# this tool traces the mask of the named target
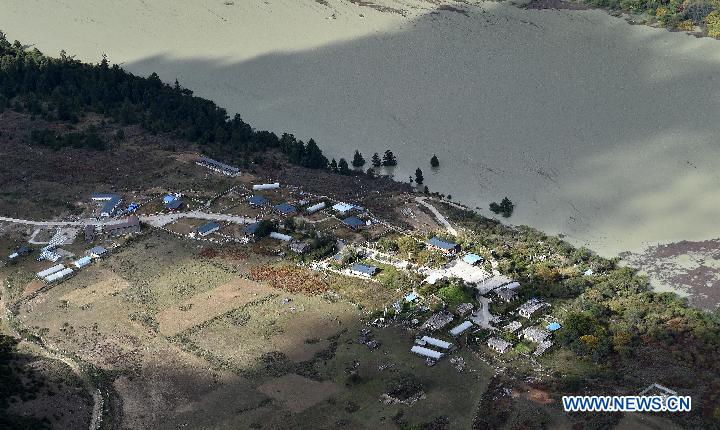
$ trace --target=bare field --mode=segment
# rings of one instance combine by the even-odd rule
[[[178,304],[158,312],[157,317],[160,333],[167,336],[172,336],[191,327],[195,326],[234,309],[244,305],[251,301],[265,297],[275,290],[271,288],[243,278],[237,278],[230,282],[208,291],[196,295]]]

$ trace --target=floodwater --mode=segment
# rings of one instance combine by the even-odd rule
[[[180,1],[66,2],[48,0],[5,2],[0,26],[7,34],[55,55],[62,48],[84,60],[98,61],[103,52],[131,72],[143,75],[156,71],[168,83],[175,80],[243,117],[256,128],[291,132],[303,139],[314,137],[329,157],[350,159],[357,148],[368,158],[389,148],[399,157],[395,177],[404,181],[420,166],[429,187],[490,215],[488,204],[507,195],[517,206],[510,223],[531,225],[549,233],[564,233],[572,243],[584,245],[607,256],[680,240],[703,240],[720,237],[720,177],[716,168],[720,153],[720,42],[627,23],[600,11],[524,10],[505,3],[479,2],[455,5],[466,13],[434,10],[438,6],[419,0],[375,2],[404,10],[404,14],[340,1],[272,0],[261,2]],[[428,161],[436,152],[442,167],[432,172]]]

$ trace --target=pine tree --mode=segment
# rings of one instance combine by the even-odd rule
[[[371,167],[372,168],[368,168],[366,172],[366,175],[370,177],[374,177],[375,176],[375,172],[373,168]]]
[[[338,166],[336,160],[333,158],[329,165],[329,169],[334,172],[337,173],[338,171]]]
[[[382,164],[381,160],[378,153],[377,152],[373,154],[372,159],[372,163],[373,167],[380,167]]]
[[[435,168],[439,167],[439,161],[436,155],[434,153],[430,160],[431,167]]]
[[[359,150],[356,150],[353,157],[352,166],[356,168],[360,168],[364,166],[366,162]]]
[[[344,158],[341,158],[338,164],[338,170],[340,174],[345,175],[349,175],[351,172],[349,168],[349,166],[347,162]]]
[[[424,180],[423,174],[421,169],[419,168],[417,168],[415,174],[415,180],[417,184],[422,184]]]
[[[383,157],[382,165],[385,166],[396,166],[397,164],[397,160],[392,151],[388,150],[386,150]]]
[[[301,164],[302,165],[309,168],[314,169],[324,168],[328,163],[327,159],[322,153],[316,142],[311,138],[304,149],[305,154]]]

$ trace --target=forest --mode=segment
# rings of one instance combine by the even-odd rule
[[[328,161],[314,140],[310,139],[307,144],[286,133],[280,138],[272,132],[255,130],[237,115],[230,118],[226,111],[209,100],[194,96],[191,90],[181,87],[177,81],[172,85],[165,84],[155,72],[146,78],[136,76],[125,71],[117,65],[110,65],[105,57],[99,64],[86,64],[61,51],[60,58],[48,57],[35,48],[27,50],[18,40],[11,44],[0,31],[0,111],[7,108],[26,111],[50,121],[55,120],[76,122],[86,113],[96,113],[109,117],[123,125],[138,124],[151,133],[166,133],[174,137],[199,144],[208,155],[225,157],[244,165],[264,151],[277,148],[286,155],[291,163],[314,169],[327,167]],[[68,137],[55,136],[44,130],[31,137],[33,142],[57,149],[65,146],[101,149],[105,146],[91,133],[81,133]]]

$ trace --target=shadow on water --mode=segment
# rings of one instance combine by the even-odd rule
[[[718,42],[645,27],[634,27],[598,11],[524,11],[502,3],[471,7],[468,16],[446,11],[422,16],[396,30],[306,51],[273,53],[236,63],[207,58],[177,59],[160,55],[125,64],[127,70],[146,75],[156,70],[167,82],[178,78],[182,84],[244,116],[254,127],[291,132],[302,138],[315,137],[329,157],[350,159],[356,147],[367,156],[392,148],[400,162],[394,177],[404,181],[420,166],[430,173],[429,158],[435,152],[443,162],[439,173],[426,176],[429,189],[452,194],[454,199],[486,209],[487,203],[507,195],[518,204],[512,222],[530,224],[552,233],[564,232],[577,242],[586,242],[607,256],[648,243],[718,235],[706,218],[720,215],[720,199],[708,199],[704,193],[720,184],[712,162],[720,153],[714,138],[720,133],[720,87],[717,83],[720,58],[710,55]]]

